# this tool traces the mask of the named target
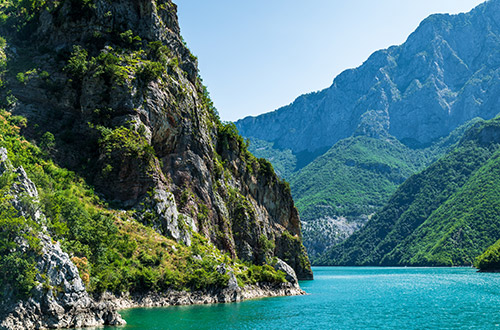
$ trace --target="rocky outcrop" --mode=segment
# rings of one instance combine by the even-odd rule
[[[35,185],[28,177],[23,167],[14,168],[8,158],[7,149],[3,148],[0,148],[0,176],[12,174],[15,178],[10,189],[11,197],[10,202],[21,215],[25,217],[30,217],[35,221],[40,222],[42,218],[42,214],[36,206],[38,199],[38,192]]]
[[[313,260],[319,256],[324,251],[330,247],[339,244],[365,225],[369,219],[369,216],[363,215],[353,219],[348,219],[344,217],[322,217],[320,218],[302,222],[302,228],[304,240],[304,244],[307,249],[309,256]]]
[[[497,54],[500,48],[500,29],[498,23],[500,15],[500,0],[489,0],[468,13],[456,15],[438,14],[425,19],[404,44],[375,52],[359,68],[346,70],[335,78],[332,85],[328,89],[298,97],[293,103],[278,110],[255,117],[250,117],[237,121],[236,125],[243,136],[274,142],[274,146],[283,149],[290,149],[296,154],[302,151],[312,151],[331,146],[340,140],[355,134],[377,137],[388,133],[402,141],[418,145],[424,145],[446,135],[460,125],[476,117],[490,119],[498,113],[500,81],[498,66],[500,60]]]
[[[31,297],[27,300],[16,300],[14,296],[5,295],[6,299],[0,303],[0,329],[17,330],[47,328],[62,328],[96,326],[105,324],[110,325],[124,324],[124,322],[113,306],[105,303],[99,303],[93,300],[86,291],[78,270],[67,254],[61,250],[59,243],[53,243],[51,238],[47,234],[39,233],[39,239],[40,251],[35,258],[36,280],[38,284],[31,292]],[[0,148],[0,176],[13,173],[15,177],[10,193],[13,197],[11,203],[21,216],[29,217],[43,227],[44,223],[44,216],[36,206],[38,202],[38,192],[35,185],[28,177],[22,166],[14,170],[8,159],[6,148]],[[28,254],[28,242],[23,238],[19,236],[17,249],[23,250]]]
[[[285,276],[286,280],[292,284],[296,285],[298,288],[298,280],[295,271],[285,262],[278,258],[277,262],[274,267],[276,270],[284,272],[286,274]]]
[[[105,325],[120,325],[125,323],[114,306],[105,302],[97,302],[89,296],[81,279],[78,270],[67,254],[63,252],[57,243],[53,244],[47,235],[41,235],[40,239],[43,253],[36,260],[36,267],[38,272],[37,279],[39,285],[33,289],[31,298],[26,301],[19,301],[2,305],[3,312],[0,316],[0,329],[15,330],[53,328],[87,327]]]

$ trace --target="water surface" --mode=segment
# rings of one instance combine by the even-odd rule
[[[500,274],[481,274],[470,268],[375,268],[353,267],[313,267],[315,281],[301,281],[301,287],[310,294],[306,296],[268,298],[238,303],[160,308],[142,308],[125,310],[120,312],[129,325],[119,328],[124,330],[139,329],[161,330],[166,329],[423,329],[500,329]],[[118,328],[106,327],[106,330]]]

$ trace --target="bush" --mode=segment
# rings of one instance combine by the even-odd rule
[[[88,53],[85,49],[78,45],[74,45],[73,50],[67,64],[64,68],[64,71],[68,72],[73,76],[78,79],[82,79],[87,72],[89,68],[89,62],[87,61]]]
[[[4,288],[11,287],[16,297],[24,297],[28,296],[31,290],[36,284],[35,278],[37,273],[34,259],[40,248],[38,239],[36,236],[38,225],[30,220],[18,215],[18,212],[10,205],[7,192],[11,186],[4,179],[0,188],[1,195],[0,200],[0,288]],[[18,250],[19,236],[28,244],[28,250]],[[0,290],[0,297],[9,290]],[[1,176],[5,179],[7,173]]]
[[[140,46],[142,41],[140,37],[138,36],[134,36],[133,32],[130,30],[128,30],[120,34],[120,38],[123,44],[127,45],[126,46],[135,48]]]
[[[137,73],[137,78],[145,84],[146,84],[152,81],[158,80],[162,75],[164,71],[165,70],[163,65],[159,62],[152,62],[148,61],[141,66]]]

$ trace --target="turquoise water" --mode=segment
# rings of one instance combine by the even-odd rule
[[[229,304],[156,308],[144,308],[125,310],[120,312],[129,325],[118,329],[128,330],[133,329],[322,329],[500,329],[500,274],[481,274],[470,268],[366,268],[344,267],[313,267],[315,281],[301,281],[301,287],[310,294],[305,296],[268,298]]]

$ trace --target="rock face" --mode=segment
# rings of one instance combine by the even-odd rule
[[[280,259],[278,259],[278,260],[275,266],[274,266],[276,270],[284,272],[286,275],[286,280],[291,283],[297,286],[298,286],[298,280],[294,270],[286,263]]]
[[[119,325],[124,323],[121,317],[112,306],[94,301],[86,291],[78,270],[67,254],[62,251],[58,243],[53,244],[50,237],[45,234],[39,234],[41,251],[36,258],[37,280],[39,284],[33,289],[31,298],[26,301],[15,301],[15,299],[8,299],[0,303],[0,329],[22,330],[26,329],[82,327],[104,325]],[[38,193],[35,185],[27,176],[22,166],[14,170],[8,159],[6,148],[0,148],[0,176],[12,172],[16,175],[11,191],[12,195],[16,197],[12,200],[12,204],[23,216],[30,217],[43,226],[44,215],[35,207],[38,200]],[[27,249],[27,242],[20,242],[18,249]],[[20,198],[27,196],[31,198],[31,203],[25,202]]]
[[[35,185],[28,177],[23,167],[21,167],[14,169],[11,164],[8,157],[7,150],[4,148],[0,148],[0,176],[12,173],[16,178],[11,188],[12,197],[11,203],[15,209],[19,211],[22,216],[29,217],[40,223],[42,216],[40,210],[34,206],[38,200],[38,192]],[[23,201],[23,198],[27,198],[31,203]]]
[[[344,241],[350,236],[365,225],[368,220],[368,216],[360,216],[359,218],[352,220],[348,220],[344,217],[324,217],[302,222],[302,229],[304,240],[304,244],[314,265],[314,258],[320,256],[328,247],[333,246]]]
[[[53,244],[49,236],[41,235],[42,254],[37,260],[36,267],[38,271],[37,280],[41,283],[33,291],[32,297],[28,300],[3,305],[8,314],[0,313],[0,329],[16,330],[50,328],[86,327],[105,325],[121,325],[125,323],[114,306],[104,302],[100,303],[93,300],[86,291],[76,267],[67,254],[63,252],[58,244]]]
[[[345,71],[335,78],[332,85],[323,91],[300,96],[291,104],[270,113],[237,121],[236,125],[243,136],[275,142],[275,147],[290,149],[295,153],[318,150],[322,147],[330,147],[340,140],[359,133],[371,136],[372,132],[386,131],[400,140],[419,145],[426,144],[447,134],[460,125],[475,117],[490,119],[498,113],[500,81],[498,72],[500,41],[500,0],[490,0],[466,14],[452,15],[438,14],[425,19],[404,44],[375,52],[358,68]]]
[[[261,263],[269,257],[277,256],[292,266],[300,278],[310,278],[312,274],[306,252],[301,243],[300,221],[289,190],[272,172],[266,172],[267,164],[261,164],[247,152],[243,142],[230,128],[221,124],[198,75],[197,61],[182,41],[176,15],[176,5],[169,1],[142,0],[138,2],[128,0],[116,1],[97,0],[89,7],[69,1],[49,2],[46,9],[41,12],[31,40],[41,49],[55,49],[66,61],[59,62],[50,54],[35,50],[32,58],[39,68],[49,73],[52,84],[60,86],[62,90],[49,90],[46,84],[35,77],[22,84],[12,81],[12,92],[18,100],[11,112],[29,117],[29,122],[42,124],[62,142],[71,134],[71,142],[60,144],[54,154],[60,163],[85,175],[106,199],[138,210],[137,219],[152,225],[158,232],[190,245],[192,231],[201,233],[222,250],[247,261]],[[64,118],[53,121],[48,120],[49,114]],[[79,60],[84,66],[73,65]]]
[[[139,307],[162,307],[184,305],[194,305],[220,303],[227,303],[243,301],[243,300],[277,296],[302,295],[307,294],[297,286],[290,283],[284,283],[280,285],[276,284],[272,285],[268,284],[250,285],[243,288],[233,288],[229,287],[221,290],[187,292],[173,291],[173,290],[159,294],[154,293],[139,295],[125,295],[118,297],[110,295],[103,297],[103,301],[106,301],[117,309],[121,309]]]

